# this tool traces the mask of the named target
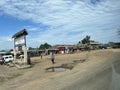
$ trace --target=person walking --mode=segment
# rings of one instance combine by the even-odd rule
[[[55,57],[53,51],[51,54],[51,59],[53,65],[55,63],[54,60]]]
[[[41,51],[40,57],[41,55],[41,60],[42,58],[43,53]]]

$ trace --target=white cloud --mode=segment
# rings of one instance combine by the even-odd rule
[[[26,26],[25,28],[29,31],[35,32],[39,30],[39,28],[38,27]]]
[[[12,49],[14,45],[14,43],[11,37],[12,36],[0,36],[0,50],[3,49]]]
[[[9,36],[1,36],[0,38],[0,42],[9,42],[13,41],[11,37]]]
[[[4,14],[8,14],[12,16],[16,17],[20,19],[26,20],[30,20],[34,22],[35,23],[39,23],[50,27],[46,30],[41,32],[37,27],[33,27],[28,29],[30,32],[33,31],[37,31],[36,35],[32,39],[32,35],[31,37],[28,41],[28,43],[32,44],[32,42],[40,43],[47,42],[52,43],[50,44],[65,43],[75,43],[82,39],[86,34],[91,35],[92,38],[96,40],[100,40],[104,42],[116,39],[118,40],[116,34],[113,35],[111,34],[116,32],[115,29],[117,29],[120,24],[119,25],[120,19],[120,1],[118,0],[101,0],[95,4],[94,4],[90,2],[92,0],[39,0],[5,0],[0,0],[0,9]],[[75,33],[78,32],[79,34]],[[105,37],[107,38],[102,38]]]

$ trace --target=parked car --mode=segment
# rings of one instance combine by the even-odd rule
[[[4,55],[3,57],[5,62],[9,62],[13,61],[13,56],[11,55]]]
[[[21,54],[19,57],[20,58],[24,58],[24,55]]]

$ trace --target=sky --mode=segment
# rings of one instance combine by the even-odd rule
[[[27,46],[30,47],[39,47],[41,43],[42,44],[46,42],[52,45],[61,44],[75,44],[82,40],[86,35],[92,36],[91,37],[91,41],[92,40],[98,41],[102,43],[113,42],[120,42],[119,37],[117,33],[117,31],[120,27],[120,0],[0,0],[0,50],[13,48],[14,45],[12,36],[19,31],[25,28],[28,32],[27,39]]]

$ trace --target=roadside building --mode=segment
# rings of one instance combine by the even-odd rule
[[[74,45],[66,44],[59,44],[61,45],[56,45],[53,47],[57,49],[59,54],[69,53],[69,52],[73,51],[73,49]]]
[[[45,50],[45,54],[48,55],[51,53],[57,54],[58,53],[58,49],[54,48],[50,48]]]
[[[117,42],[113,44],[112,48],[120,48],[120,42]]]
[[[6,55],[12,55],[11,52],[7,51],[0,51],[0,54],[1,56]]]
[[[103,44],[97,41],[91,41],[87,44],[84,44],[80,43],[76,44],[75,47],[77,50],[82,50],[82,51],[90,49],[93,50],[98,49],[102,49],[103,48]]]
[[[93,50],[96,49],[102,49],[100,47],[104,46],[103,45],[103,44],[97,41],[90,41],[89,46],[91,47],[89,48]]]

